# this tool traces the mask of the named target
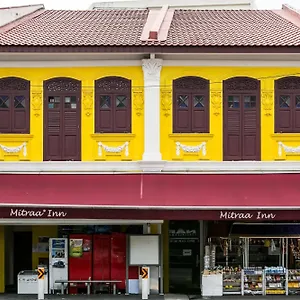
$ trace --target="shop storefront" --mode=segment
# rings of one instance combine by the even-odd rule
[[[297,293],[296,282],[291,282],[292,278],[298,278],[298,239],[298,231],[282,232],[282,223],[296,224],[300,218],[300,207],[298,201],[300,176],[296,174],[256,175],[207,175],[135,174],[120,175],[66,174],[55,175],[19,174],[1,174],[0,183],[2,192],[0,214],[0,237],[3,242],[3,248],[0,242],[0,258],[6,263],[0,283],[8,287],[16,282],[16,277],[19,271],[29,268],[34,269],[40,264],[49,264],[49,253],[40,245],[48,238],[65,238],[72,239],[73,235],[87,235],[94,242],[94,236],[102,235],[119,236],[144,233],[161,234],[161,266],[153,266],[152,283],[157,292],[176,291],[179,282],[183,282],[179,292],[191,291],[200,292],[203,281],[202,275],[208,277],[214,273],[222,277],[220,289],[222,295],[230,293],[247,294],[245,278],[248,273],[259,271],[261,283],[257,282],[252,292],[267,294],[265,281],[271,272],[283,269],[265,269],[283,267],[286,274],[285,289],[278,285],[273,294],[291,293],[292,286]],[[129,289],[127,279],[137,280],[139,272],[125,269],[123,279],[124,284],[119,289],[122,293]],[[23,257],[27,253],[28,259],[18,262],[16,249],[23,249]],[[266,228],[268,223],[272,224],[272,233],[262,235],[261,228]],[[240,288],[236,288],[234,281],[240,282]],[[126,245],[122,244],[121,249],[126,252]],[[243,228],[242,224],[247,224],[247,231]],[[101,239],[102,245],[109,242]],[[150,223],[150,231],[146,229]],[[13,244],[12,240],[20,241]],[[231,278],[234,274],[238,279]]]
[[[235,222],[220,222],[219,225],[223,226],[223,236],[216,237],[217,233],[216,230],[210,233],[205,247],[203,280],[202,284],[208,284],[208,287],[203,289],[204,295],[253,295],[292,295],[299,294],[300,290],[299,245],[300,247],[300,223],[296,222],[268,222],[263,223]],[[210,289],[214,285],[218,286],[218,289]],[[217,226],[214,223],[211,227]]]

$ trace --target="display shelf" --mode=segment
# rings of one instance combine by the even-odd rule
[[[288,272],[288,294],[291,295],[299,295],[300,293],[300,269],[289,269]]]
[[[285,268],[281,267],[266,267],[265,270],[265,295],[288,295],[288,272]]]
[[[263,295],[264,293],[264,273],[262,268],[257,267],[254,268],[247,268],[243,269],[242,274],[242,295]]]
[[[242,276],[241,275],[241,271],[237,268],[229,268],[231,269],[225,268],[223,271],[223,295],[241,295],[242,287],[241,289],[241,285],[242,279],[241,281]]]

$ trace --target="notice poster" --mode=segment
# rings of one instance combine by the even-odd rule
[[[90,252],[91,250],[91,240],[85,239],[83,241],[83,252]]]
[[[70,239],[69,246],[69,253],[70,257],[81,257],[83,254],[83,239]]]
[[[38,241],[36,252],[42,253],[46,253],[49,252],[49,237],[43,236],[39,236],[38,239]]]

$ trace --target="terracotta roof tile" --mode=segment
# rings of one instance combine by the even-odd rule
[[[296,46],[300,45],[300,28],[296,26],[292,23],[281,17],[272,11],[260,10],[242,10],[206,11],[197,11],[177,10],[174,15],[169,32],[168,38],[165,45],[180,46],[186,45],[193,46]]]
[[[300,28],[286,19],[272,11],[262,10],[243,10],[206,11],[196,10],[175,10],[166,41],[141,41],[141,37],[148,14],[148,9],[133,9],[131,10],[106,10],[84,11],[60,11],[48,10],[0,34],[0,46],[17,46],[21,45],[34,46],[154,46],[261,46],[300,46]]]
[[[100,46],[136,45],[140,43],[139,39],[148,14],[148,10],[125,10],[81,11],[61,11],[49,10],[44,12],[40,15],[19,25],[4,33],[0,34],[0,45],[21,45],[44,46],[89,46],[93,45]]]

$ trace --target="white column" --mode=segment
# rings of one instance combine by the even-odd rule
[[[160,161],[162,158],[160,150],[160,74],[162,66],[162,59],[157,59],[152,58],[148,59],[142,59],[142,65],[144,76],[144,146],[143,161]]]

